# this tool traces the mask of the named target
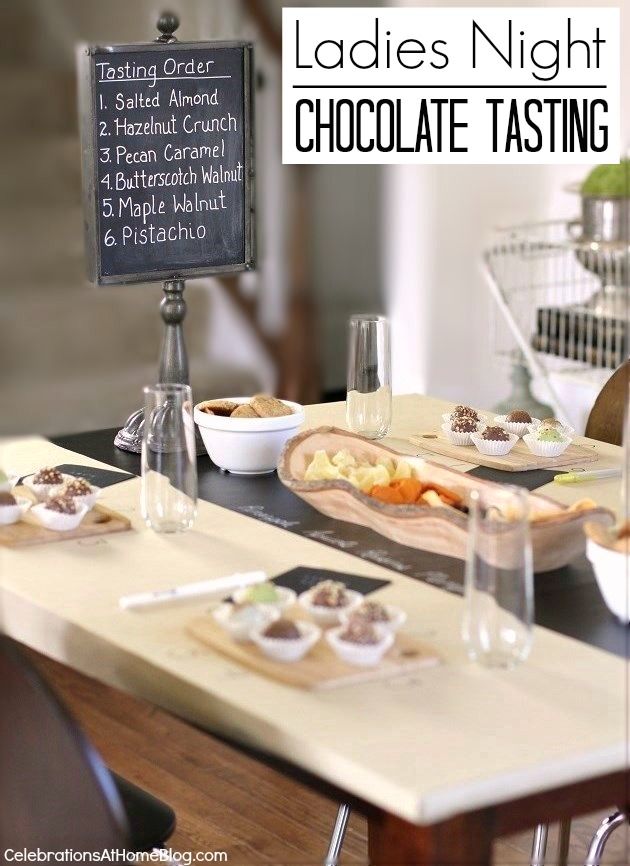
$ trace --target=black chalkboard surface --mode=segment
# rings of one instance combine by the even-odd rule
[[[253,146],[251,116],[251,44],[240,42],[129,45],[85,48],[81,53],[80,84],[86,245],[91,279],[100,284],[172,279],[248,269],[253,266]]]

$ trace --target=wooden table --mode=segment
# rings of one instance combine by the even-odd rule
[[[628,804],[626,659],[538,626],[531,659],[515,672],[488,671],[467,661],[459,636],[461,598],[349,554],[204,501],[193,531],[181,536],[158,536],[143,527],[138,514],[139,480],[135,478],[104,490],[103,501],[130,516],[136,530],[93,544],[73,542],[0,554],[0,607],[3,627],[17,639],[87,674],[149,700],[235,742],[279,758],[362,803],[369,816],[370,855],[372,864],[480,864],[489,862],[492,838],[528,827],[609,806]],[[204,601],[139,614],[120,611],[117,602],[122,594],[252,568],[264,568],[272,575],[303,564],[390,579],[381,598],[408,608],[410,628],[431,641],[443,654],[445,665],[390,684],[365,684],[327,693],[304,693],[257,677],[196,644],[185,632],[186,621],[208,606]],[[46,463],[98,465],[98,461],[34,439],[2,444],[0,465],[25,473]],[[396,398],[391,444],[414,454],[406,439],[415,429],[429,427],[449,405],[419,397]],[[619,483],[600,482],[595,486],[544,490],[564,501],[587,494],[612,507],[619,507]],[[342,423],[341,405],[309,407],[307,424]],[[601,454],[601,466],[620,462],[620,449],[588,442]],[[132,467],[134,459],[122,454],[107,461]]]

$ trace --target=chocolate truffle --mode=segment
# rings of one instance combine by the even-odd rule
[[[510,412],[506,417],[505,421],[512,423],[531,423],[532,419],[531,415],[527,411],[518,409]]]
[[[327,580],[320,583],[315,586],[311,597],[311,603],[316,606],[331,608],[340,608],[346,606],[349,601],[345,586],[342,582]]]
[[[63,483],[63,475],[58,469],[49,467],[44,467],[37,472],[33,478],[33,484],[51,485],[55,485]]]
[[[546,418],[541,423],[541,427],[543,426],[548,427],[552,427],[558,429],[562,429],[563,426],[561,422],[554,418]]]
[[[46,508],[53,511],[63,514],[73,515],[77,513],[77,507],[72,497],[59,495],[57,496],[50,497],[46,503]]]
[[[351,613],[351,619],[356,618],[370,623],[379,622],[389,622],[389,616],[385,607],[377,602],[369,601],[365,601],[356,609]]]
[[[466,417],[471,419],[475,421],[479,421],[479,417],[478,414],[474,408],[460,404],[455,407],[451,414],[452,414],[453,418],[462,417]]]
[[[470,417],[466,416],[459,416],[452,421],[451,428],[452,432],[465,433],[471,433],[477,431],[477,421]]]
[[[0,492],[0,506],[16,506],[17,502],[14,496],[9,492]]]
[[[301,637],[300,631],[294,622],[288,619],[281,618],[270,624],[264,631],[263,635],[269,638],[295,640]]]
[[[509,441],[510,437],[507,431],[498,426],[488,426],[483,431],[481,435],[484,440],[497,441]]]
[[[366,645],[373,645],[379,643],[379,637],[373,625],[365,620],[352,618],[348,623],[346,627],[339,635],[339,639],[352,643]]]
[[[78,477],[66,482],[60,493],[63,495],[72,497],[89,495],[92,491],[91,485],[84,478]]]

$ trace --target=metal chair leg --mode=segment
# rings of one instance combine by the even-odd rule
[[[585,862],[585,866],[600,866],[601,860],[605,846],[611,834],[629,818],[625,813],[619,811],[604,819],[600,825],[594,835],[589,846],[587,857]]]
[[[531,866],[545,866],[545,861],[549,829],[548,824],[538,824],[535,829],[532,845],[532,849],[530,861]]]
[[[557,857],[557,866],[567,866],[568,862],[571,827],[571,819],[564,819],[560,822]]]
[[[350,806],[342,802],[339,806],[328,849],[324,862],[324,866],[337,866],[347,827],[350,811]]]

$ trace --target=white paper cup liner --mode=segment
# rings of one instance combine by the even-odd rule
[[[524,436],[530,428],[530,422],[532,424],[540,423],[538,419],[532,418],[532,421],[527,423],[517,422],[508,422],[505,415],[495,416],[494,421],[498,426],[500,426],[508,432],[517,436],[520,437]]]
[[[572,440],[568,438],[561,442],[545,442],[537,440],[534,434],[529,433],[522,438],[532,454],[545,458],[552,458],[560,456],[568,447]]]
[[[449,442],[454,445],[459,446],[472,446],[471,433],[463,432],[459,432],[451,430],[450,425],[446,422],[441,428]]]
[[[504,441],[488,440],[482,439],[481,434],[479,432],[471,434],[471,440],[479,452],[487,456],[503,456],[509,453],[517,442],[519,437],[514,434],[509,433],[510,438],[509,441]]]
[[[77,505],[77,513],[72,515],[60,513],[47,508],[45,503],[40,503],[32,507],[32,511],[43,526],[54,531],[71,531],[77,528],[89,510],[86,506]]]

